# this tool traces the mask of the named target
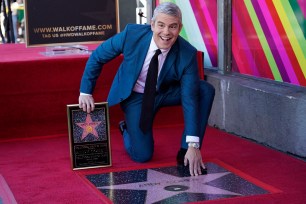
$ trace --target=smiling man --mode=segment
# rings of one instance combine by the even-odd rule
[[[182,15],[178,6],[168,2],[159,5],[154,11],[151,25],[135,25],[130,24],[121,32],[104,42],[93,52],[88,61],[82,78],[80,90],[79,105],[84,111],[91,112],[94,108],[94,100],[92,94],[98,77],[104,64],[121,54],[125,55],[124,59],[117,72],[110,90],[107,100],[110,106],[120,103],[126,119],[118,124],[122,134],[126,151],[133,160],[139,162],[146,162],[152,158],[154,150],[154,139],[152,129],[155,114],[161,107],[181,104],[183,109],[185,125],[181,138],[181,144],[177,156],[178,165],[185,165],[192,176],[202,174],[206,168],[203,162],[200,150],[214,97],[214,88],[206,82],[199,79],[198,68],[196,57],[197,50],[179,35],[182,28]],[[173,143],[168,141],[169,149]]]

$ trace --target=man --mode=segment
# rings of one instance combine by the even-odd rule
[[[182,17],[180,9],[175,4],[167,2],[159,5],[154,11],[153,17],[151,21],[151,25],[127,25],[123,31],[104,42],[93,52],[88,61],[82,78],[80,91],[79,106],[85,111],[89,112],[94,110],[94,100],[92,96],[96,81],[101,71],[103,65],[120,54],[124,54],[124,60],[120,66],[112,84],[108,98],[109,107],[119,103],[124,113],[125,120],[119,124],[120,129],[123,136],[124,144],[126,151],[133,160],[139,162],[145,162],[151,159],[153,154],[154,146],[152,131],[153,118],[156,113],[161,107],[181,104],[183,109],[185,125],[180,149],[177,156],[178,164],[188,166],[189,164],[189,171],[192,176],[202,174],[201,168],[206,169],[202,160],[200,149],[205,131],[214,96],[214,87],[204,81],[200,81],[198,73],[198,67],[196,57],[197,50],[185,40],[179,36],[182,26]],[[149,121],[142,124],[145,120],[143,117],[151,115],[143,112],[150,109],[142,103],[147,96],[145,88],[149,89],[146,83],[147,73],[149,69],[151,58],[158,58],[158,76],[157,83],[154,87],[153,99],[153,116],[149,117]]]

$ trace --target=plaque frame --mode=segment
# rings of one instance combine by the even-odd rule
[[[81,109],[80,109],[78,104],[68,104],[67,107],[68,129],[71,164],[73,170],[93,168],[108,167],[112,165],[110,138],[109,108],[107,102],[102,102],[100,103],[95,103],[95,110],[90,113],[85,112]]]

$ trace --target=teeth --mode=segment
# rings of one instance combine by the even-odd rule
[[[171,39],[169,38],[161,37],[162,41],[163,40],[169,41]]]

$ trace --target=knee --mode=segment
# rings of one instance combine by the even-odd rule
[[[152,159],[153,153],[153,148],[145,148],[141,147],[143,148],[134,148],[131,153],[131,159],[137,162],[143,163],[148,161]]]
[[[154,149],[154,142],[152,132],[146,133],[148,134],[143,134],[139,127],[137,125],[139,124],[134,122],[135,124],[131,123],[127,123],[128,131],[124,132],[126,133],[124,138],[125,140],[124,142],[126,150],[132,160],[141,163],[149,161],[152,157]]]
[[[131,159],[136,162],[143,163],[148,161],[152,159],[153,153],[149,152],[142,153],[138,152],[134,152],[134,153],[135,154],[131,155]]]

